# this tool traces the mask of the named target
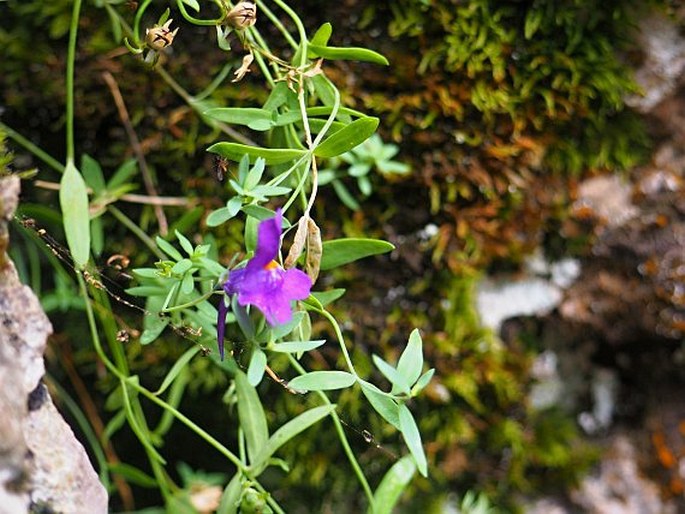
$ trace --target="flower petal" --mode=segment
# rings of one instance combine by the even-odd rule
[[[309,296],[312,285],[311,279],[307,274],[296,268],[292,268],[284,272],[283,279],[283,283],[280,291],[291,300],[304,300]]]
[[[292,309],[290,299],[279,291],[262,304],[257,306],[264,315],[268,323],[272,326],[281,325],[289,322],[292,318]]]
[[[241,285],[246,274],[246,268],[240,268],[229,271],[228,279],[224,282],[223,287],[224,291],[229,295],[235,294],[241,289]]]
[[[280,240],[282,221],[282,217],[281,208],[277,209],[275,217],[260,222],[258,229],[258,235],[257,246],[254,257],[248,262],[248,267],[253,269],[258,268],[263,268],[277,257],[280,246]]]

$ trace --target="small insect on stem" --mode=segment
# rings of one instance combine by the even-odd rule
[[[214,160],[213,171],[216,177],[219,182],[223,182],[225,176],[228,172],[229,163],[228,159],[220,156],[215,156]]]

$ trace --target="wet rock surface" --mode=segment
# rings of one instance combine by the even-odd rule
[[[92,467],[85,451],[54,406],[47,390],[41,381],[45,372],[43,356],[48,335],[52,332],[52,327],[33,292],[20,282],[14,266],[5,253],[8,244],[7,225],[12,217],[18,201],[19,178],[0,178],[0,413],[0,514],[19,514],[38,511],[71,514],[95,514],[107,512],[107,495]]]

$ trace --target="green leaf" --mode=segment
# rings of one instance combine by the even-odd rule
[[[319,27],[313,36],[310,43],[311,44],[319,46],[326,46],[329,40],[332,33],[332,27],[331,23],[326,22]]]
[[[336,239],[327,241],[323,243],[323,254],[321,262],[321,270],[329,270],[354,261],[370,256],[386,253],[394,250],[395,246],[386,241],[374,239],[350,238]]]
[[[156,296],[163,296],[167,294],[167,289],[162,286],[136,286],[125,290],[126,293],[132,296],[139,296],[143,297]]]
[[[344,288],[338,288],[327,291],[322,291],[312,292],[311,294],[318,300],[322,307],[326,306],[343,296],[346,291]]]
[[[274,111],[287,102],[289,96],[295,97],[295,93],[292,92],[285,81],[279,81],[273,88],[262,108],[268,111]]]
[[[265,163],[264,159],[258,158],[253,166],[250,170],[245,179],[242,185],[245,190],[249,191],[258,185],[262,177],[265,167]]]
[[[436,369],[432,368],[422,375],[414,385],[411,390],[411,395],[416,396],[426,387],[431,380],[434,374],[435,370]]]
[[[252,353],[247,372],[247,377],[248,381],[251,385],[256,387],[261,381],[264,374],[267,363],[267,358],[265,353],[257,346],[255,346]]]
[[[157,480],[139,469],[131,465],[123,463],[118,463],[114,464],[109,464],[108,467],[110,472],[121,476],[126,479],[126,481],[144,488],[157,488],[158,484]]]
[[[91,228],[91,245],[93,253],[96,257],[100,256],[103,250],[104,246],[104,234],[102,222],[102,217],[96,217],[91,220],[90,230]]]
[[[356,211],[360,209],[360,205],[352,195],[342,181],[335,179],[331,182],[333,187],[340,200],[351,210]]]
[[[212,212],[208,215],[206,220],[207,226],[211,227],[215,227],[220,225],[233,218],[237,214],[232,212],[228,207],[222,207]]]
[[[258,240],[258,234],[259,220],[251,216],[248,216],[245,221],[244,236],[244,241],[245,247],[248,252],[252,252],[256,251],[257,244]]]
[[[398,373],[404,377],[408,385],[413,385],[420,377],[423,366],[422,340],[418,329],[414,329],[411,333],[406,347],[399,359],[397,366]]]
[[[254,204],[244,205],[243,210],[247,215],[260,221],[273,218],[275,217],[275,212],[267,208]],[[282,221],[286,221],[285,219]]]
[[[197,354],[200,349],[199,346],[193,346],[186,351],[174,364],[159,388],[154,394],[159,395],[163,393],[173,382],[180,373],[186,366],[191,359]]]
[[[103,172],[98,162],[86,154],[83,154],[81,161],[81,169],[85,183],[92,189],[94,194],[98,195],[104,191],[106,187]]]
[[[360,382],[363,393],[369,401],[376,412],[384,418],[389,423],[400,431],[400,427],[398,405],[395,400],[388,396],[374,385],[368,382],[362,380]]]
[[[205,111],[203,114],[219,121],[231,124],[244,125],[254,130],[261,131],[265,131],[271,129],[275,124],[272,111],[259,108],[215,108]]]
[[[137,161],[133,158],[126,161],[116,170],[114,174],[110,179],[107,184],[107,189],[111,191],[125,184],[128,180],[137,170]]]
[[[177,261],[182,261],[183,257],[170,243],[158,236],[157,236],[155,240],[158,248],[166,254],[173,259]]]
[[[374,117],[365,117],[354,121],[331,135],[314,148],[314,153],[317,157],[324,158],[329,158],[337,156],[349,151],[360,144],[371,136],[376,130],[379,124],[379,119]]]
[[[236,294],[231,299],[231,309],[240,328],[247,340],[252,340],[255,335],[254,325],[251,318],[250,318],[245,306],[240,305]]]
[[[389,380],[393,387],[393,391],[397,390],[409,396],[410,392],[409,383],[407,382],[405,377],[400,374],[395,368],[376,355],[372,355],[372,359],[374,363],[384,376]]]
[[[299,390],[316,391],[342,389],[352,386],[356,381],[356,377],[350,373],[343,371],[314,371],[297,377],[288,383],[293,388]]]
[[[193,245],[190,242],[184,235],[177,230],[174,231],[174,232],[183,250],[187,253],[189,257],[193,255],[194,251]]]
[[[238,471],[227,485],[222,495],[219,507],[217,508],[216,514],[237,514],[242,490],[242,482],[241,478],[242,472]]]
[[[420,433],[417,425],[411,413],[403,403],[399,408],[400,429],[404,439],[412,455],[420,473],[425,477],[427,476],[427,463],[425,454],[423,448]]]
[[[169,316],[160,316],[154,314],[146,316],[144,322],[144,330],[140,338],[140,344],[145,345],[149,344],[156,340],[170,321]]]
[[[356,47],[334,47],[311,44],[308,47],[308,54],[310,58],[321,57],[328,60],[350,60],[368,62],[381,65],[389,65],[388,59],[379,53],[369,49]]]
[[[283,353],[298,353],[312,350],[325,344],[326,340],[314,340],[312,341],[295,341],[276,343],[272,346],[268,348],[270,350]]]
[[[394,508],[404,491],[416,472],[416,466],[411,456],[407,455],[392,466],[385,475],[374,494],[374,508],[369,508],[366,514],[392,514]]]
[[[259,453],[267,442],[269,436],[266,418],[258,395],[256,390],[249,382],[247,377],[243,372],[238,370],[235,376],[235,381],[238,403],[238,414],[240,423],[246,438],[248,453],[251,462]]]
[[[276,453],[278,449],[294,437],[319,421],[335,410],[336,404],[330,404],[313,408],[299,415],[291,420],[275,431],[273,435],[268,440],[266,445],[252,462],[253,466],[258,467],[263,464]]]
[[[71,255],[77,268],[81,269],[86,265],[89,259],[90,245],[90,224],[87,188],[82,176],[72,162],[68,161],[61,180],[59,197],[63,218],[63,222],[67,241]]]
[[[183,276],[180,289],[182,294],[189,295],[193,292],[195,288],[195,284],[194,279],[192,273],[188,273]]]
[[[271,337],[275,340],[279,339],[289,334],[297,327],[298,327],[303,320],[305,316],[305,312],[295,312],[290,322],[280,325],[271,328]]]
[[[182,258],[182,259],[172,266],[171,271],[174,274],[181,275],[185,273],[192,268],[193,264],[191,260],[186,258]]]
[[[236,143],[224,142],[220,142],[209,147],[207,151],[218,154],[228,159],[238,162],[244,155],[248,155],[251,163],[254,163],[258,157],[264,158],[267,165],[272,165],[281,164],[301,158],[307,154],[307,151],[303,150],[287,148],[279,148],[277,149],[258,147]]]

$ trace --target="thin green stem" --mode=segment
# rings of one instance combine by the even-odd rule
[[[301,20],[297,15],[286,3],[281,0],[274,0],[274,3],[278,5],[294,22],[297,28],[300,39],[300,49],[301,53],[299,66],[303,68],[307,65],[308,43],[306,32],[303,24]]]
[[[204,122],[213,127],[217,128],[235,140],[241,143],[254,146],[259,146],[255,142],[233,129],[224,123],[220,122],[209,122],[207,118],[203,117],[204,113],[200,108],[202,105],[197,99],[190,94],[177,82],[173,78],[162,66],[156,66],[155,70],[162,78],[197,114],[201,116]]]
[[[336,334],[342,352],[349,370],[355,377],[359,378],[357,373],[352,362],[348,351],[346,347],[343,335],[339,325],[337,321],[329,312],[324,309],[317,311],[327,319],[331,324]]]
[[[212,287],[212,289],[206,293],[190,301],[183,304],[178,305],[174,305],[171,307],[167,307],[159,311],[165,313],[178,311],[183,310],[198,304],[206,300],[212,296],[215,293]]]
[[[166,411],[170,413],[223,455],[241,471],[255,486],[259,491],[267,493],[264,488],[252,474],[250,468],[243,464],[239,458],[216,439],[175,408],[141,385],[135,380],[123,373],[112,363],[104,352],[100,340],[92,306],[85,281],[81,272],[77,271],[77,277],[84,302],[92,340],[96,353],[108,370],[122,382],[122,390],[126,391],[122,394],[128,395],[125,387],[129,387],[148,399]],[[139,430],[142,436],[142,428],[137,424],[132,410],[126,414],[134,421],[131,427],[134,431]],[[270,496],[269,504],[279,514],[285,513]],[[146,450],[150,450],[142,440],[141,441]],[[153,464],[154,459],[150,459]],[[155,452],[154,448],[150,448]]]
[[[66,73],[66,152],[67,163],[73,163],[75,158],[74,133],[74,75],[76,46],[78,27],[81,6],[82,0],[75,0],[73,6],[70,28],[67,56]]]
[[[165,260],[166,256],[158,249],[154,241],[137,225],[117,208],[110,204],[107,208],[108,211],[132,232],[161,260]]]
[[[64,173],[65,166],[51,156],[46,152],[29,140],[5,124],[0,121],[0,129],[8,135],[11,139],[34,155],[40,159],[56,171],[60,173]]]
[[[216,26],[221,24],[225,18],[225,14],[222,9],[222,14],[220,18],[213,19],[209,20],[204,20],[195,18],[189,14],[185,8],[185,6],[181,0],[177,0],[176,3],[179,10],[184,18],[191,23],[196,25],[203,26]],[[217,3],[218,7],[221,5]]]
[[[134,18],[133,35],[134,41],[136,45],[140,45],[140,23],[143,15],[152,0],[144,0],[139,6],[137,10]]]
[[[266,4],[262,2],[259,7],[261,11],[265,13],[268,18],[281,33],[290,45],[292,48],[296,50],[298,46],[297,43],[283,25],[280,20]]]
[[[346,455],[364,491],[371,506],[371,511],[375,511],[373,492],[370,487],[361,467],[356,458],[348,440],[337,412],[334,409],[330,414],[332,419],[338,436],[340,440]],[[288,353],[288,358],[291,364],[301,375],[307,372],[292,355]],[[317,394],[326,405],[331,405],[332,403],[323,391],[317,391]]]
[[[203,100],[212,94],[221,84],[226,78],[230,72],[232,68],[232,63],[227,63],[216,76],[212,81],[204,90],[194,97],[194,100],[198,102]]]

